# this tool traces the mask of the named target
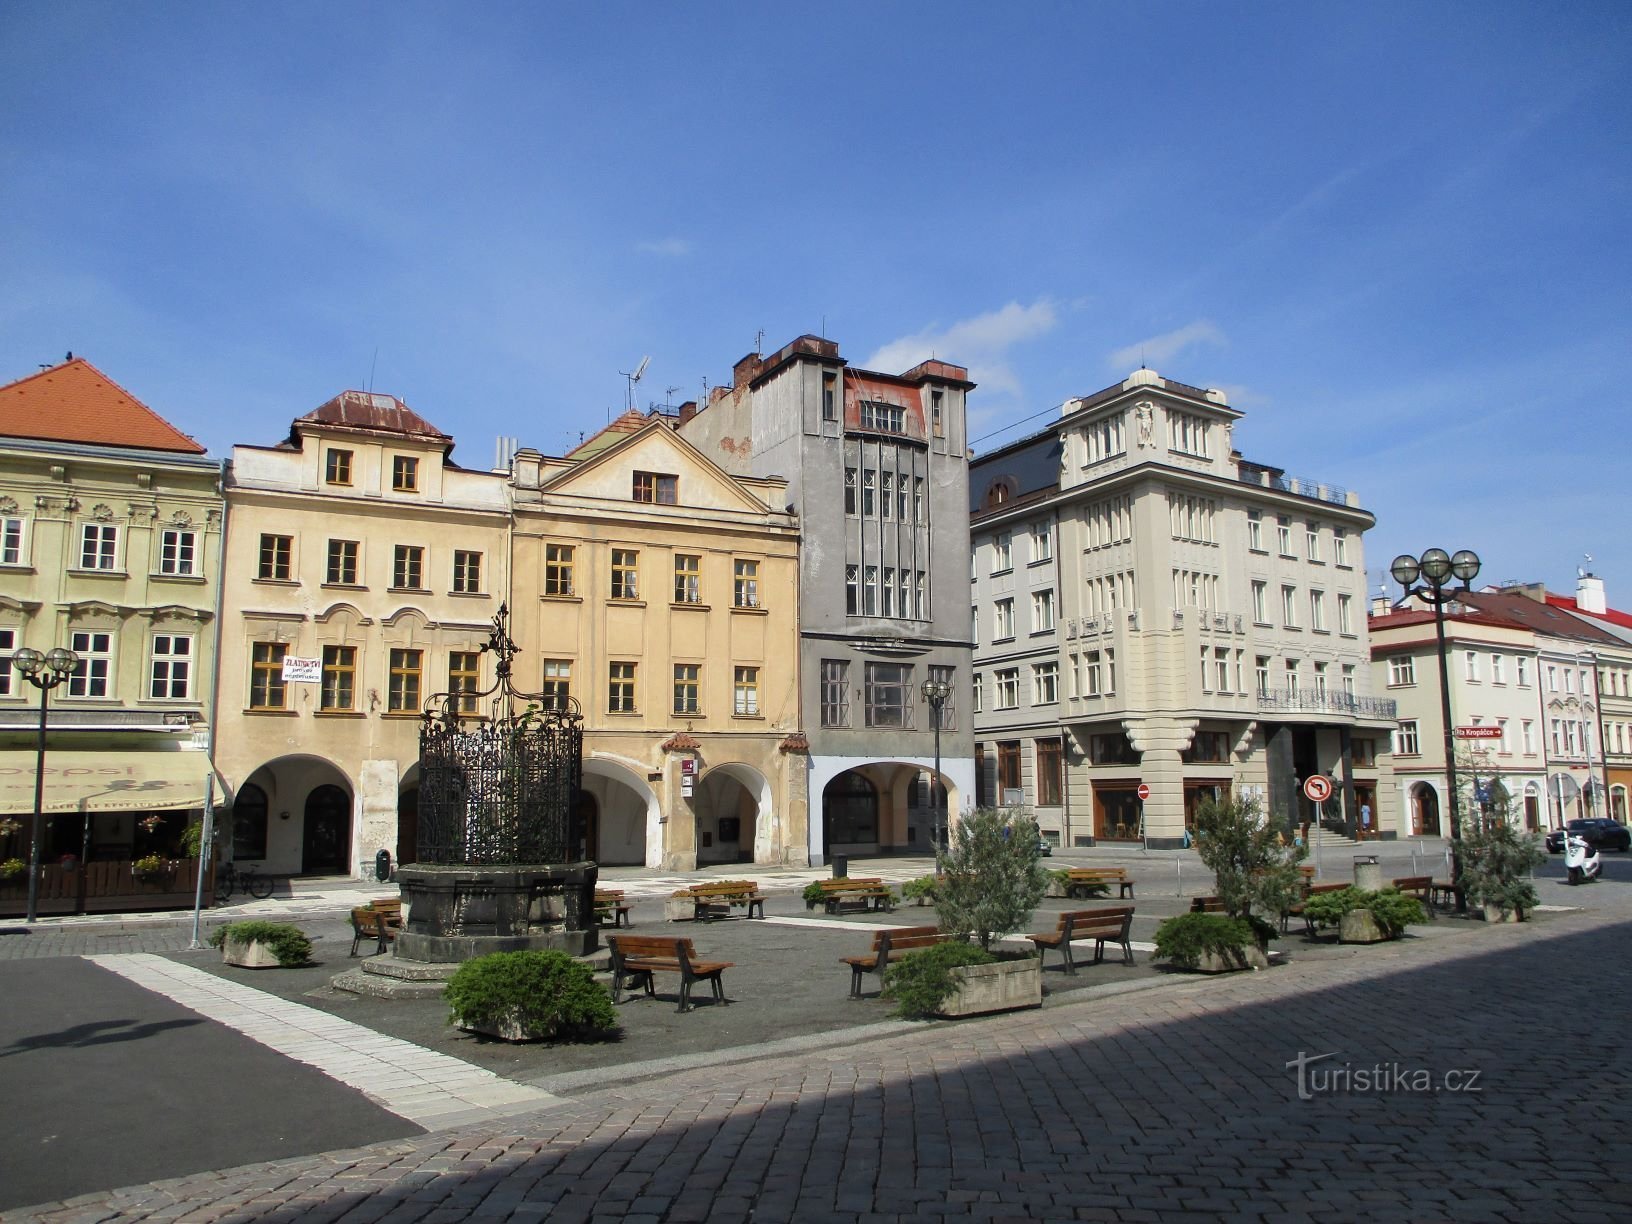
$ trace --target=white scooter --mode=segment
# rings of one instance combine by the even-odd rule
[[[1567,836],[1565,847],[1565,864],[1567,871],[1567,882],[1573,886],[1592,881],[1598,878],[1601,868],[1600,858],[1596,849],[1589,846],[1585,839],[1578,836]]]

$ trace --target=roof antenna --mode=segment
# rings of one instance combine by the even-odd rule
[[[763,339],[765,333],[763,329],[756,330],[755,349],[755,356],[762,355]]]
[[[675,392],[682,390],[681,386],[671,386],[666,388],[666,392],[665,409],[672,408],[672,397]]]
[[[377,344],[374,349],[374,353],[371,359],[371,364],[366,389],[371,395],[377,361],[378,349]]]
[[[626,411],[632,411],[634,407],[634,387],[643,377],[650,360],[650,356],[643,356],[637,367],[631,372],[619,372],[627,379],[626,390]]]

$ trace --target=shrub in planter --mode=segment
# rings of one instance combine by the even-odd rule
[[[1454,848],[1461,873],[1460,883],[1469,902],[1498,910],[1501,918],[1512,912],[1520,918],[1537,904],[1537,894],[1528,877],[1547,859],[1540,834],[1519,832],[1501,815],[1473,821]]]
[[[280,966],[293,967],[305,964],[311,959],[312,943],[300,929],[290,924],[261,920],[250,920],[226,924],[213,931],[208,940],[210,947],[225,949],[228,944],[238,945],[261,944],[271,951]]]
[[[1215,876],[1215,890],[1229,916],[1244,919],[1254,914],[1263,920],[1264,929],[1301,898],[1303,889],[1298,865],[1306,855],[1306,847],[1282,845],[1279,831],[1272,828],[1256,800],[1228,798],[1199,804],[1195,818],[1197,854]]]
[[[134,860],[131,864],[131,869],[134,876],[141,880],[152,880],[163,874],[167,866],[166,860],[158,854],[150,854]]]
[[[1365,905],[1378,925],[1389,938],[1395,938],[1402,934],[1408,925],[1424,922],[1425,916],[1421,903],[1414,897],[1405,896],[1394,888],[1385,888],[1369,895]]]
[[[1047,890],[1049,874],[1039,863],[1039,840],[1034,821],[1010,810],[981,809],[957,823],[950,848],[937,859],[939,879],[935,889],[935,904],[940,928],[961,938],[972,934],[982,948],[989,950],[993,940],[1022,928]]]
[[[913,901],[920,905],[933,903],[936,896],[936,876],[928,875],[909,880],[901,885],[901,899]]]
[[[809,883],[802,891],[802,898],[808,909],[813,910],[822,903],[825,895],[820,881]]]
[[[1304,901],[1304,914],[1319,925],[1343,925],[1343,920],[1350,914],[1362,911],[1369,914],[1377,932],[1365,939],[1354,937],[1345,929],[1343,937],[1353,942],[1374,941],[1379,934],[1386,939],[1398,938],[1409,924],[1422,922],[1425,916],[1420,904],[1415,898],[1404,896],[1396,889],[1388,888],[1372,892],[1352,886],[1338,891],[1314,894]]]
[[[608,990],[593,979],[591,968],[561,951],[540,950],[494,953],[472,959],[461,966],[449,980],[443,994],[450,1008],[450,1022],[460,1027],[494,1033],[508,1040],[595,1040],[617,1030],[616,1016]]]
[[[0,881],[8,881],[22,876],[27,871],[27,864],[20,858],[13,857],[0,862]]]
[[[937,1013],[958,988],[951,970],[957,966],[991,964],[1000,958],[975,944],[949,942],[910,952],[891,962],[886,971],[882,994],[898,1004],[893,1014],[908,1019],[926,1018]]]
[[[1223,968],[1246,968],[1250,962],[1247,949],[1258,952],[1260,934],[1248,920],[1215,913],[1186,913],[1167,919],[1158,926],[1155,937],[1156,957],[1186,969]]]

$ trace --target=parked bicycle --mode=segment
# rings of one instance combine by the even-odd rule
[[[268,899],[274,890],[274,880],[271,876],[258,874],[253,867],[238,868],[231,862],[218,867],[216,874],[215,895],[217,901],[228,901],[235,891],[241,891],[256,899]]]

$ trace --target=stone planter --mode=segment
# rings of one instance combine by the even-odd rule
[[[523,1024],[513,1014],[493,1023],[467,1022],[462,1016],[456,1025],[461,1030],[510,1042],[517,1043],[545,1040],[550,1035],[540,1030],[534,1030]]]
[[[1366,909],[1356,909],[1342,915],[1339,924],[1339,942],[1349,944],[1363,944],[1387,941],[1393,937],[1381,928],[1370,911]]]
[[[1067,884],[1051,879],[1048,884],[1044,897],[1060,899],[1070,897]]]
[[[1040,958],[1032,958],[1002,961],[983,965],[955,966],[949,971],[960,987],[942,1006],[937,1015],[952,1018],[1042,1006],[1042,976]]]
[[[695,918],[695,902],[690,896],[682,898],[670,898],[665,900],[665,909],[664,916],[666,921],[689,921]]]
[[[240,942],[228,940],[222,944],[222,956],[224,963],[240,967],[253,969],[280,968],[280,963],[269,945],[260,941]]]
[[[1483,907],[1485,920],[1492,923],[1516,923],[1526,921],[1523,909],[1506,910],[1499,906],[1492,903],[1485,903]]]
[[[1224,973],[1247,969],[1256,970],[1269,968],[1268,954],[1256,944],[1250,944],[1231,954],[1223,954],[1212,952],[1203,953],[1193,971],[1208,974]]]

